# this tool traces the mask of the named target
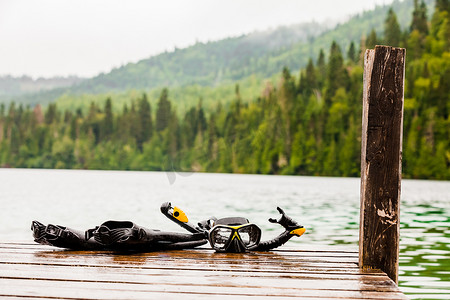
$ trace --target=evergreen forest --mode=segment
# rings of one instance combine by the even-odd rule
[[[384,19],[384,31],[378,32],[374,29],[366,33],[358,42],[351,41],[344,50],[336,40],[326,49],[321,49],[310,58],[305,68],[293,73],[288,67],[281,68],[276,79],[268,80],[253,99],[248,100],[244,91],[248,89],[243,83],[228,85],[233,89],[231,102],[223,102],[221,98],[211,99],[216,93],[201,93],[194,105],[180,109],[175,98],[179,94],[170,88],[160,88],[154,102],[145,91],[131,95],[123,101],[115,101],[115,94],[107,95],[100,101],[93,101],[86,107],[61,107],[57,101],[44,106],[39,104],[32,106],[19,103],[0,104],[0,167],[85,169],[179,171],[336,176],[359,176],[360,160],[363,60],[364,51],[380,44],[406,48],[406,65],[403,142],[403,174],[404,178],[450,179],[450,0],[436,0],[433,11],[429,11],[424,2],[415,0],[411,23],[405,30],[400,27],[395,10],[389,9]]]

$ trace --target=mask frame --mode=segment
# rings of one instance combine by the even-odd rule
[[[246,250],[252,250],[258,247],[261,237],[261,230],[256,224],[250,223],[245,224],[233,226],[229,225],[220,224],[213,227],[208,233],[208,239],[212,248],[218,252],[243,252]]]

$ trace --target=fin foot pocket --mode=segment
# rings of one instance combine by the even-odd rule
[[[45,237],[46,235],[46,231],[45,233],[46,226],[41,223],[37,221],[32,221],[31,228],[31,229],[33,232],[34,241],[40,244],[47,245],[51,245],[50,243],[46,241]]]

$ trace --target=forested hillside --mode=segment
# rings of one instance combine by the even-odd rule
[[[95,77],[84,81],[69,88],[61,88],[15,98],[19,102],[30,104],[46,104],[64,95],[69,95],[76,101],[78,96],[85,94],[93,95],[97,94],[126,92],[132,89],[148,91],[155,88],[170,87],[183,87],[195,85],[212,87],[232,83],[236,80],[257,75],[260,79],[271,76],[279,71],[273,68],[262,77],[255,72],[255,62],[264,58],[275,56],[286,51],[299,42],[306,42],[312,37],[317,36],[329,28],[329,25],[311,22],[254,32],[249,34],[206,43],[198,42],[194,45],[189,47],[159,54],[135,63],[129,63],[113,70],[107,74],[102,73]]]
[[[61,111],[54,102],[44,110],[40,105],[31,108],[13,103],[8,107],[0,105],[0,165],[17,167],[191,171],[342,176],[359,176],[361,117],[362,79],[363,68],[357,46],[353,43],[345,50],[333,41],[326,52],[320,50],[317,61],[309,59],[307,66],[297,75],[284,68],[277,84],[268,83],[254,102],[243,101],[239,85],[235,85],[233,102],[228,106],[220,104],[206,112],[200,98],[197,104],[181,114],[175,111],[170,89],[161,89],[157,103],[152,106],[145,92],[139,98],[116,109],[112,100],[108,98],[100,105],[93,102],[85,113],[81,109]],[[403,156],[403,173],[406,178],[450,179],[450,0],[437,0],[435,11],[428,11],[424,2],[415,1],[411,24],[402,30],[394,11],[390,9],[383,18],[383,32],[371,31],[361,46],[362,50],[383,43],[407,48],[407,54]]]
[[[136,63],[130,63],[105,74],[101,74],[91,79],[86,80],[70,88],[62,88],[16,98],[19,102],[31,104],[47,104],[64,95],[67,103],[67,95],[75,102],[85,94],[123,93],[132,90],[147,91],[168,87],[177,89],[194,85],[202,87],[213,87],[233,84],[251,76],[260,80],[277,75],[284,66],[296,72],[307,65],[309,57],[316,59],[320,50],[328,48],[332,41],[336,41],[342,49],[347,49],[351,42],[355,42],[358,51],[360,39],[367,39],[371,29],[374,28],[378,34],[382,34],[383,19],[390,7],[380,6],[373,10],[362,13],[328,31],[330,25],[314,23],[308,23],[283,27],[207,43],[197,43],[190,47],[160,54],[140,61]],[[414,0],[407,0],[401,1],[395,0],[392,7],[397,16],[401,29],[406,29],[411,21]],[[425,0],[426,5],[431,7],[434,0]],[[184,102],[184,99],[177,98],[173,101]]]

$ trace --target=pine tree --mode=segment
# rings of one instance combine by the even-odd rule
[[[349,61],[353,63],[357,62],[356,50],[355,46],[354,41],[351,41],[347,54],[347,57]]]
[[[396,15],[392,8],[390,8],[388,12],[388,14],[385,20],[384,33],[385,44],[391,46],[397,47],[400,46],[401,35],[402,35],[399,23],[398,23]]]
[[[0,118],[4,117],[5,111],[5,105],[4,103],[0,103]]]
[[[139,135],[141,131],[140,126],[139,118],[138,118],[136,110],[136,106],[135,101],[131,101],[131,107],[129,112],[124,119],[127,125],[128,123],[129,125],[129,135],[135,139],[136,141],[139,139]]]
[[[171,114],[171,104],[168,99],[168,92],[167,88],[164,88],[161,93],[158,104],[157,103],[156,122],[156,130],[159,132],[163,130],[168,126]]]
[[[424,51],[424,46],[423,39],[418,30],[414,30],[409,36],[409,38],[407,42],[408,48],[408,55],[407,60],[411,61],[420,58]]]
[[[300,73],[298,87],[298,94],[302,94],[306,92],[306,86],[307,88],[306,81],[306,75],[304,70],[301,70]]]
[[[18,154],[20,145],[20,135],[19,130],[15,124],[13,124],[11,128],[10,145],[10,150],[12,154]]]
[[[142,151],[143,144],[151,138],[153,128],[151,114],[151,107],[146,94],[144,93],[141,98],[138,102],[138,112],[137,110],[138,120],[137,118],[138,125],[136,131],[136,139],[137,145],[139,150]]]
[[[292,152],[289,163],[291,168],[296,174],[300,174],[304,173],[305,163],[305,140],[306,138],[305,133],[303,127],[299,124],[293,140],[292,147]]]
[[[317,63],[318,73],[318,84],[320,89],[322,89],[323,88],[326,76],[326,68],[325,55],[323,49],[320,49],[320,50]]]
[[[21,127],[22,123],[22,119],[24,112],[23,106],[22,102],[19,106],[19,107],[16,114],[15,119],[14,121],[19,128]]]
[[[435,3],[435,10],[441,12],[447,11],[450,15],[450,0],[436,0]]]
[[[324,150],[325,157],[324,158],[322,167],[323,169],[323,174],[326,176],[336,176],[338,173],[338,169],[337,148],[336,143],[333,139],[330,144]]]
[[[78,137],[78,126],[77,117],[73,117],[75,118],[72,118],[70,126],[70,136],[72,140],[76,140]]]
[[[306,75],[304,80],[305,84],[304,91],[305,97],[309,97],[312,94],[313,90],[317,88],[316,70],[315,69],[312,59],[310,58],[307,65],[306,70]]]
[[[76,117],[79,118],[83,118],[83,113],[81,109],[82,108],[78,108],[76,111]]]
[[[185,113],[183,125],[184,125],[182,130],[183,132],[183,139],[182,143],[184,147],[188,148],[192,148],[197,132],[199,129],[196,109],[193,106],[190,110]]]
[[[0,117],[0,149],[2,144],[2,143],[4,135],[4,122],[3,118]],[[2,151],[0,151],[0,167],[1,165],[1,159]]]
[[[96,104],[93,102],[91,102],[88,115],[87,118],[88,131],[92,132],[95,144],[99,143],[101,139],[101,125],[99,117],[99,113],[100,111]]]
[[[64,117],[63,122],[67,124],[69,124],[71,122],[73,115],[72,117],[72,112],[68,110],[65,110],[64,115]]]
[[[203,100],[204,99],[200,98],[197,107],[197,131],[201,133],[202,133],[206,130],[207,126],[207,123],[203,107]]]
[[[347,72],[344,67],[343,63],[343,59],[340,47],[334,40],[330,50],[330,55],[328,64],[327,81],[327,89],[325,95],[325,101],[328,108],[331,100],[338,88],[343,86],[346,87],[348,76]]]
[[[212,163],[216,160],[218,155],[217,140],[216,116],[215,114],[211,114],[207,128],[208,132],[208,153],[210,162]]]
[[[236,111],[237,116],[238,114],[239,116],[242,105],[242,100],[240,92],[240,88],[239,84],[236,84],[235,87],[235,105],[234,107]]]
[[[105,108],[104,110],[105,116],[103,120],[102,129],[102,134],[103,138],[108,139],[110,138],[112,133],[114,132],[113,121],[112,104],[111,99],[112,98],[108,97],[105,103]]]
[[[436,1],[436,6],[431,22],[431,34],[434,39],[433,44],[433,52],[437,54],[441,54],[445,51],[450,52],[450,1],[448,0]]]
[[[49,105],[45,114],[45,122],[47,125],[51,124],[55,121],[56,117],[56,104],[53,103],[49,104]]]
[[[380,44],[379,43],[376,31],[373,29],[372,29],[365,43],[366,50],[367,49],[373,49],[376,45]]]
[[[292,127],[293,121],[293,117],[292,115],[295,107],[296,93],[295,78],[292,77],[288,68],[284,66],[283,70],[283,74],[282,85],[280,89],[279,102],[282,114],[282,123],[284,126],[284,139],[285,143],[283,152],[287,155],[288,159],[290,157],[290,153],[293,135],[293,131],[296,129]]]
[[[146,141],[150,139],[152,135],[152,130],[153,128],[151,112],[151,106],[147,98],[147,95],[144,93],[138,104],[138,111],[139,121],[141,124],[141,128],[142,132],[143,140]]]
[[[416,30],[423,36],[427,35],[428,34],[427,13],[427,9],[426,4],[422,1],[424,0],[421,1],[420,6],[418,0],[414,0],[414,9],[411,23],[410,28],[410,32],[412,32]]]

